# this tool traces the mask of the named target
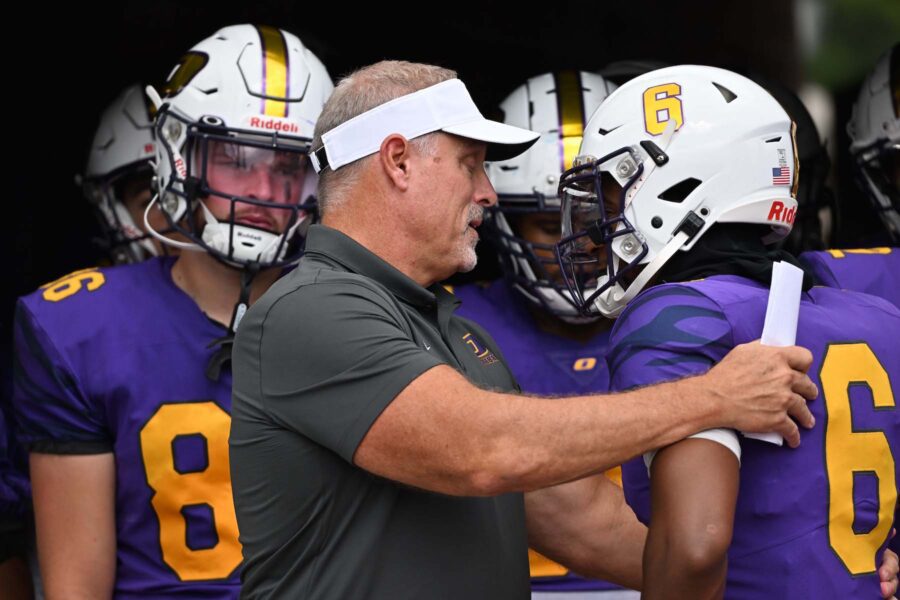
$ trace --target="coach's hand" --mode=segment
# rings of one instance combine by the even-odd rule
[[[756,341],[736,347],[704,377],[707,394],[711,393],[722,411],[723,420],[729,427],[748,432],[775,432],[781,435],[792,448],[800,445],[800,436],[797,423],[807,428],[813,427],[814,419],[805,402],[817,398],[818,390],[806,374],[813,360],[811,352],[801,347],[779,347],[765,346]]]
[[[886,600],[896,600],[895,595],[898,589],[898,571],[900,571],[900,562],[898,562],[898,555],[889,549],[885,549],[882,560],[882,564],[878,570],[881,586],[882,597]],[[896,535],[896,529],[892,529],[890,540]]]

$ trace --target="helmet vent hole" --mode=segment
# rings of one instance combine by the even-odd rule
[[[682,203],[702,182],[695,178],[688,178],[672,186],[657,196],[662,200],[674,203]]]
[[[737,95],[729,89],[719,84],[712,82],[712,83],[720,93],[728,104],[737,98]]]
[[[205,94],[210,95],[214,94],[218,92],[218,88],[211,88],[203,90],[198,90]]]
[[[765,143],[775,143],[781,141],[781,136],[780,136],[765,140]]]
[[[514,171],[519,169],[519,166],[515,165],[499,165],[500,170],[503,171]]]

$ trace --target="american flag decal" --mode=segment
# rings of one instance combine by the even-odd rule
[[[782,166],[780,167],[772,169],[772,185],[790,185],[790,169],[786,166]]]

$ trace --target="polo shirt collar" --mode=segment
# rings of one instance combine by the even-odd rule
[[[347,235],[335,229],[319,224],[310,226],[306,239],[305,254],[324,256],[338,263],[350,271],[370,278],[385,286],[390,292],[413,305],[433,308],[438,303],[443,304],[448,301],[438,283],[426,289]]]

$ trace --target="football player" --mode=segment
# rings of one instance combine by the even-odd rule
[[[713,67],[679,66],[652,72],[621,86],[595,113],[586,128],[580,156],[560,180],[564,234],[557,251],[575,302],[588,314],[619,315],[611,336],[608,358],[612,390],[620,390],[703,372],[734,346],[761,336],[774,260],[799,264],[791,255],[768,246],[789,234],[796,209],[797,170],[791,120],[775,99],[750,79]],[[644,595],[649,598],[785,598],[808,597],[848,598],[890,596],[896,588],[896,556],[885,550],[896,517],[900,422],[895,382],[900,380],[900,310],[878,297],[813,285],[805,278],[796,340],[816,356],[811,372],[822,397],[809,405],[819,423],[793,451],[724,430],[708,431],[652,453],[623,468],[627,498],[649,530],[644,557]],[[884,560],[887,585],[881,589],[876,567]]]
[[[95,211],[103,233],[102,246],[114,264],[136,262],[171,251],[148,233],[144,226],[144,212],[151,199],[152,161],[156,153],[150,105],[140,85],[135,84],[124,89],[106,109],[102,115],[91,145],[84,176],[77,178],[86,197]],[[152,226],[159,230],[167,229],[165,219],[157,207],[147,214]]]
[[[900,43],[880,58],[875,68],[862,85],[848,129],[852,141],[850,149],[854,159],[858,184],[875,208],[884,225],[891,244],[900,243]],[[900,307],[900,249],[888,247],[868,248],[805,253],[800,257],[823,284],[874,294],[882,297]]]
[[[156,196],[143,212],[147,231],[182,249],[177,257],[159,257],[119,267],[83,269],[48,284],[18,302],[15,329],[18,363],[14,397],[23,440],[29,448],[40,561],[47,596],[68,598],[139,597],[238,598],[241,552],[231,490],[228,450],[231,399],[230,340],[244,310],[300,255],[300,237],[312,214],[315,178],[306,156],[314,124],[333,85],[324,66],[293,34],[274,28],[240,25],[223,28],[185,53],[159,93],[149,93],[156,104]],[[163,236],[150,222],[156,206],[181,239]]]
[[[112,263],[136,262],[160,253],[160,243],[143,231],[143,212],[150,200],[151,162],[155,152],[149,106],[139,84],[124,89],[104,111],[90,147],[85,173],[75,178],[97,215],[103,237],[98,241]],[[0,585],[15,597],[32,597],[26,564],[27,524],[31,519],[31,496],[24,457],[19,457],[19,446],[10,422],[5,422],[3,410],[7,406],[0,406],[0,522],[0,578]],[[157,209],[150,215],[160,229],[165,229],[165,222]],[[19,596],[10,591],[21,580]],[[3,562],[5,556],[11,556],[8,563]]]
[[[851,140],[850,152],[853,157],[859,186],[871,202],[885,227],[888,238],[893,246],[900,242],[900,42],[880,57],[874,68],[862,85],[847,130]]]
[[[541,138],[529,151],[512,160],[489,164],[488,171],[499,198],[499,205],[487,211],[481,231],[498,252],[505,277],[486,286],[471,284],[452,290],[463,302],[457,313],[484,326],[496,340],[523,391],[543,395],[575,395],[607,391],[608,379],[605,357],[611,323],[603,318],[581,318],[562,278],[553,248],[560,235],[560,217],[557,190],[559,173],[570,167],[579,147],[588,117],[616,86],[595,73],[562,71],[535,76],[517,88],[500,104],[505,123],[542,133]],[[638,598],[637,592],[625,591],[610,583],[581,577],[533,550],[529,553],[534,597],[549,593],[578,593],[578,597]],[[622,493],[600,475],[578,484],[589,493]],[[620,485],[622,476],[618,468],[608,475]]]

